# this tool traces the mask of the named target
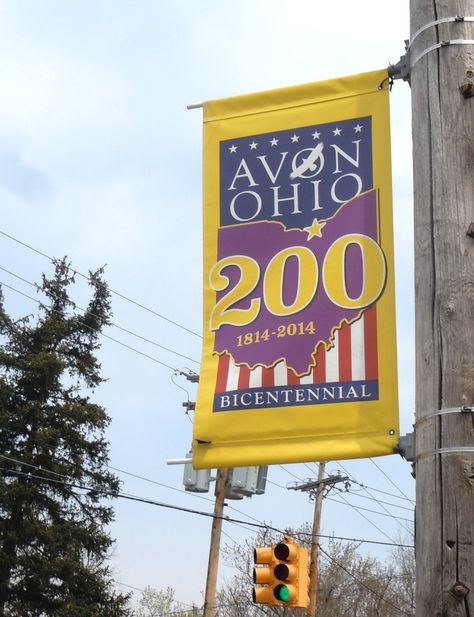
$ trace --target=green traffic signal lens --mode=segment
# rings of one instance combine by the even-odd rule
[[[285,585],[276,585],[274,592],[275,598],[283,602],[288,602],[290,598],[290,593],[289,588]]]
[[[289,591],[288,587],[284,586],[283,587],[279,593],[281,600],[287,602],[289,599]]]

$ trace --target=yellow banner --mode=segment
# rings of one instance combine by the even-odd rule
[[[392,453],[398,441],[398,417],[388,91],[387,71],[378,71],[337,79],[204,103],[204,273],[203,350],[193,436],[193,464],[196,469],[367,457]]]

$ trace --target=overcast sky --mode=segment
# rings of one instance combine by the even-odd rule
[[[121,470],[124,492],[209,513],[213,509],[212,492],[202,498],[181,491],[182,468],[165,464],[167,459],[185,456],[191,442],[191,416],[186,415],[182,402],[195,396],[193,384],[173,375],[173,368],[199,370],[201,319],[201,216],[202,112],[185,106],[208,100],[379,69],[398,61],[409,33],[407,2],[389,14],[385,3],[367,0],[324,3],[304,0],[194,0],[167,2],[159,0],[0,0],[0,193],[1,213],[0,230],[32,248],[0,234],[0,266],[33,283],[52,268],[46,256],[69,256],[75,269],[84,273],[107,263],[106,278],[113,290],[154,312],[113,294],[114,322],[144,338],[111,328],[105,334],[126,344],[127,348],[105,337],[100,355],[106,383],[93,395],[111,414],[110,441],[111,465]],[[202,604],[211,519],[154,506],[118,500],[112,534],[117,540],[112,562],[117,585],[137,587],[174,587],[177,601]],[[412,430],[414,403],[413,260],[410,107],[410,86],[398,80],[391,94],[399,379],[402,434]],[[406,510],[360,498],[357,484],[344,498],[352,505],[326,500],[323,510],[323,533],[388,542],[399,538],[410,517],[412,504],[399,491],[413,498],[412,468],[398,456],[341,463],[358,482],[393,494],[371,493],[373,497],[403,506]],[[300,493],[286,491],[286,484],[316,475],[315,464],[271,467],[266,495],[228,504],[228,516],[270,522],[280,529],[312,520],[313,505]],[[16,316],[35,312],[35,302],[5,288],[7,308]],[[225,523],[223,543],[252,538],[252,530]],[[0,281],[33,296],[32,287],[1,270]],[[74,293],[80,305],[88,296],[81,281]],[[388,549],[372,544],[369,550],[383,558]],[[233,572],[222,564],[221,581]],[[153,484],[122,472],[125,471],[158,482]],[[174,355],[143,338],[183,354]],[[337,462],[329,463],[329,472],[342,468]]]

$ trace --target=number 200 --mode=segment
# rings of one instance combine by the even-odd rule
[[[377,243],[370,237],[360,234],[350,234],[338,238],[329,248],[323,261],[321,277],[327,296],[336,305],[345,309],[358,310],[375,302],[383,291],[386,278],[386,264],[383,252]],[[269,312],[278,316],[290,316],[302,310],[310,304],[316,293],[320,276],[320,269],[316,256],[309,248],[302,246],[294,246],[282,250],[272,257],[263,275],[263,300]],[[258,315],[261,307],[262,298],[252,298],[248,308],[235,308],[234,305],[245,298],[254,291],[260,280],[260,266],[253,258],[243,255],[232,255],[219,260],[211,269],[209,277],[211,288],[217,292],[226,291],[231,281],[222,271],[231,265],[240,269],[240,275],[236,285],[215,304],[210,316],[210,330],[217,330],[224,324],[243,326],[252,323]],[[362,264],[362,283],[359,297],[352,298],[348,295],[346,281],[345,254],[350,245],[358,246],[361,254]],[[296,257],[298,265],[298,273],[295,297],[290,304],[285,304],[283,297],[283,280],[287,259]]]

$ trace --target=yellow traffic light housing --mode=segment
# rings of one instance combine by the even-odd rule
[[[259,547],[254,550],[254,563],[260,567],[255,567],[253,573],[254,586],[253,593],[253,603],[266,604],[276,606],[307,607],[309,603],[308,592],[308,578],[309,562],[308,551],[291,540],[290,536],[285,536],[284,541],[270,547]]]
[[[253,589],[253,603],[272,604],[274,599],[273,592],[273,588],[275,581],[273,573],[274,558],[273,551],[273,547],[260,547],[254,549],[254,563],[262,566],[253,569],[253,580],[255,585]]]

